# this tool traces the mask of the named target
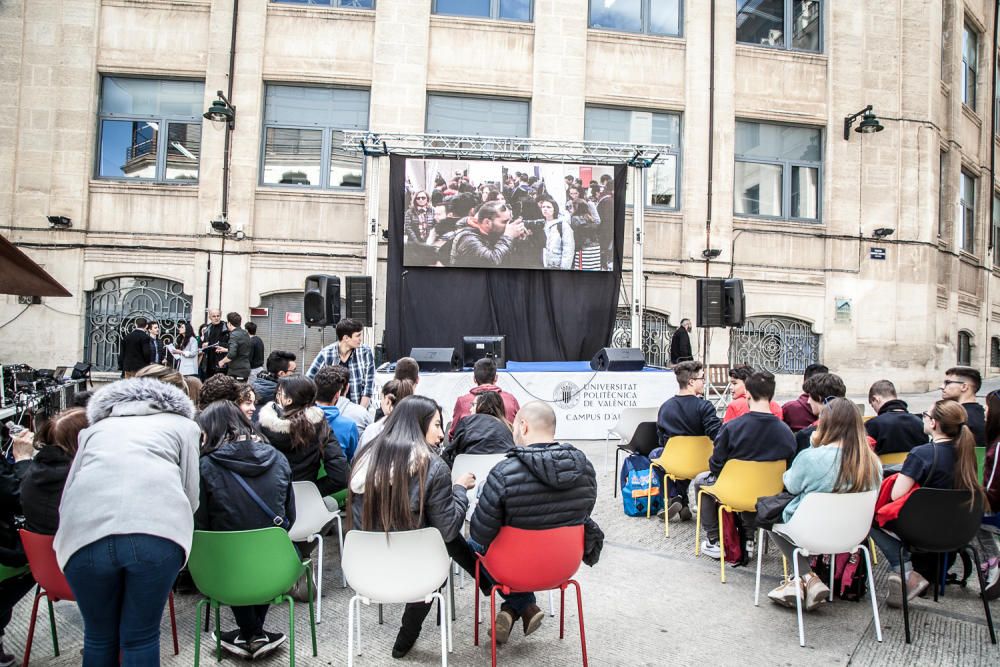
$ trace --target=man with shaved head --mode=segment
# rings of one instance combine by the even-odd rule
[[[479,501],[471,520],[470,545],[484,554],[503,526],[529,530],[540,530],[579,525],[584,525],[584,562],[592,566],[597,562],[603,543],[603,533],[590,516],[596,502],[597,486],[594,468],[583,453],[571,445],[557,442],[555,438],[556,416],[551,406],[539,400],[521,406],[513,423],[514,448],[505,459],[493,468],[483,486]],[[544,614],[535,603],[534,593],[513,593],[506,596],[496,619],[496,641],[503,644],[508,639],[514,622],[520,617],[525,636],[538,629]],[[492,584],[486,572],[483,589],[487,591]]]

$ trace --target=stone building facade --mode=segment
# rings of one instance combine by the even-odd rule
[[[266,340],[310,353],[322,340],[285,321],[308,273],[363,274],[367,220],[376,212],[385,227],[386,191],[376,192],[337,147],[342,128],[420,134],[437,122],[427,101],[439,97],[522,102],[527,130],[532,138],[581,140],[625,113],[633,140],[660,117],[677,124],[673,169],[657,185],[670,191],[645,210],[644,284],[653,356],[682,317],[694,317],[697,276],[743,277],[749,322],[742,330],[712,330],[710,360],[742,359],[783,373],[782,388],[793,391],[803,364],[819,360],[842,374],[855,393],[883,375],[909,391],[926,389],[961,358],[989,375],[1000,373],[1000,274],[994,271],[991,174],[995,72],[994,3],[983,0],[908,0],[881,6],[826,0],[716,0],[712,3],[689,0],[567,0],[309,0],[240,2],[229,82],[234,0],[1,0],[0,16],[0,229],[75,295],[28,306],[0,296],[0,329],[2,361],[49,367],[87,357],[106,364],[130,315],[145,309],[168,322],[185,317],[201,323],[208,304],[246,313],[257,305],[270,309],[255,318]],[[210,229],[221,210],[225,130],[200,115],[230,83],[235,110],[227,220],[242,239],[224,238]],[[844,117],[872,104],[884,131],[843,137]],[[384,242],[375,308],[384,313]],[[295,120],[296,94],[319,120]],[[46,216],[68,216],[71,228],[49,228]],[[723,251],[708,264],[701,257],[707,247]],[[877,228],[893,229],[891,236],[875,240]]]

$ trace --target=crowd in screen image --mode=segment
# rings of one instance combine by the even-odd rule
[[[548,164],[472,162],[437,160],[409,160],[407,164],[406,195],[407,205],[404,216],[404,265],[413,266],[609,271],[613,269],[614,207],[615,184],[611,167]]]

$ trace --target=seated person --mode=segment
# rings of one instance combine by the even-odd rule
[[[477,394],[488,391],[495,392],[501,396],[504,406],[505,417],[509,423],[513,423],[519,408],[518,401],[511,393],[505,392],[497,385],[497,367],[494,359],[487,357],[477,360],[473,368],[473,375],[476,386],[463,396],[458,397],[454,407],[449,437],[453,436],[460,420],[471,413],[471,406]]]
[[[346,373],[338,372],[334,366],[324,366],[317,373],[314,379],[316,386],[316,404],[323,412],[327,422],[334,434],[348,460],[353,460],[359,442],[358,429],[355,422],[341,415],[337,404],[345,389],[348,377]]]
[[[879,455],[891,453],[908,452],[916,445],[926,444],[928,437],[924,431],[921,417],[908,412],[907,403],[898,399],[893,383],[888,380],[880,380],[871,385],[868,395],[868,402],[878,415],[864,423],[868,435],[875,440],[875,453]]]
[[[472,408],[473,413],[462,419],[449,443],[440,455],[451,468],[457,456],[461,454],[494,454],[505,453],[514,447],[514,443],[511,424],[506,420],[503,401],[498,393],[486,391],[478,394]]]
[[[355,403],[348,398],[347,394],[349,390],[350,376],[349,370],[342,366],[334,365],[329,367],[340,376],[344,388],[335,404],[335,406],[343,417],[354,422],[356,426],[358,434],[363,433],[366,428],[372,423],[372,417],[367,408]]]
[[[593,566],[598,560],[603,543],[603,533],[590,516],[596,503],[597,483],[594,469],[584,453],[572,446],[555,440],[556,416],[550,405],[540,401],[532,401],[521,408],[513,425],[515,447],[504,460],[493,468],[485,483],[471,521],[470,546],[484,554],[504,525],[535,531],[579,524],[584,526],[584,563]],[[532,634],[540,625],[545,613],[536,605],[534,593],[512,593],[507,595],[496,618],[496,643],[501,644],[508,640],[513,625],[520,617],[525,635]],[[486,592],[492,584],[488,573],[481,572],[480,584]],[[468,564],[458,559],[459,564],[468,569]]]
[[[976,396],[982,384],[982,376],[977,369],[966,366],[960,366],[947,369],[941,389],[943,399],[952,400],[960,403],[967,413],[967,424],[975,439],[976,447],[986,447],[985,426],[985,414],[983,406],[978,403]]]
[[[794,433],[813,424],[816,418],[808,402],[809,394],[805,389],[805,383],[814,375],[821,373],[828,373],[829,369],[825,365],[819,364],[811,364],[806,367],[803,377],[803,392],[797,399],[785,403],[782,407],[782,419]]]
[[[79,433],[88,426],[86,410],[82,408],[70,408],[43,422],[35,438],[36,453],[21,482],[20,489],[22,507],[25,519],[25,530],[45,535],[55,535],[59,522],[59,507],[68,474],[77,450]]]
[[[975,494],[982,494],[983,490],[976,477],[975,438],[966,424],[968,418],[964,408],[956,401],[944,399],[936,402],[929,411],[923,413],[923,424],[926,433],[931,436],[931,442],[914,447],[909,453],[893,483],[891,498],[894,502],[903,497],[916,485],[929,488],[967,490]],[[870,535],[889,562],[891,570],[888,580],[888,605],[897,608],[902,606],[902,594],[901,567],[906,570],[907,600],[912,600],[928,588],[929,582],[911,567],[909,554],[904,551],[901,562],[899,548],[901,543],[892,531],[893,522],[889,521],[883,528],[873,527]]]
[[[846,398],[846,387],[840,376],[830,373],[817,373],[805,382],[803,387],[808,395],[808,403],[813,416],[813,423],[795,433],[797,451],[802,451],[811,446],[810,439],[816,428],[815,423],[824,403],[835,398]]]
[[[415,388],[419,381],[419,366],[416,360],[411,357],[402,357],[396,361],[393,380],[406,380]],[[374,418],[375,422],[379,421],[387,415],[381,404],[376,410]]]
[[[268,402],[274,400],[279,380],[283,377],[294,375],[297,369],[296,355],[290,352],[274,350],[267,357],[265,368],[266,372],[259,373],[252,383],[256,398],[258,409]]]
[[[650,459],[655,459],[662,453],[664,444],[673,436],[706,436],[714,440],[721,427],[721,423],[712,404],[702,398],[704,392],[705,376],[703,363],[695,361],[685,361],[675,365],[673,370],[679,388],[677,393],[660,406],[657,421],[657,433],[660,446],[650,453]],[[665,510],[671,520],[678,515],[683,522],[692,519],[688,496],[689,479],[669,483],[669,498]]]
[[[881,481],[881,465],[869,446],[862,430],[862,420],[854,404],[846,399],[834,399],[822,408],[817,429],[812,439],[812,446],[796,457],[792,465],[783,475],[784,488],[795,496],[783,511],[782,523],[790,521],[803,498],[809,493],[850,493],[870,491],[878,488]],[[797,606],[796,597],[801,599],[806,610],[811,611],[828,599],[829,589],[811,570],[808,558],[799,555],[797,559],[801,581],[795,581],[792,575],[767,595],[774,603],[793,608]],[[769,535],[787,560],[791,560],[796,545],[782,535],[772,531]]]
[[[741,365],[729,369],[730,384],[732,388],[734,398],[727,407],[722,422],[726,423],[750,411],[746,395],[745,382],[753,373],[753,368],[747,365]],[[779,404],[772,400],[770,404],[770,410],[779,420],[783,418],[782,410]]]
[[[236,405],[228,401],[217,401],[208,405],[196,418],[204,436],[200,461],[200,501],[195,516],[195,529],[211,531],[239,531],[273,527],[275,515],[287,519],[289,528],[296,518],[291,469],[287,459],[256,435],[251,423]],[[264,626],[269,604],[249,606],[232,606],[238,629],[220,633],[221,646],[230,654],[247,659],[256,659],[272,651],[285,641],[285,634],[265,632]],[[269,517],[238,480],[237,476],[249,485],[274,515]]]
[[[386,420],[398,403],[404,398],[414,394],[414,384],[408,380],[399,380],[393,379],[384,384],[381,391],[380,410],[384,416],[378,419],[368,426],[362,434],[354,456],[366,446],[372,442],[384,429]]]
[[[791,463],[796,453],[794,436],[786,424],[771,413],[770,405],[775,389],[775,378],[770,372],[757,371],[746,382],[746,388],[750,398],[750,412],[724,425],[715,438],[713,454],[709,460],[709,471],[698,476],[693,482],[695,497],[702,486],[713,484],[728,460],[756,461],[774,461],[783,460]],[[699,519],[706,536],[701,545],[701,552],[718,560],[721,556],[719,541],[718,508],[719,504],[711,495],[705,494],[699,509]]]

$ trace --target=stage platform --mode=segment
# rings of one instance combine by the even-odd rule
[[[629,407],[658,407],[677,392],[677,384],[672,371],[651,367],[633,372],[593,371],[587,362],[509,362],[506,369],[499,369],[497,384],[504,390],[514,395],[521,404],[534,400],[542,400],[551,404],[557,413],[557,438],[562,440],[603,439],[617,421],[622,409]],[[431,373],[422,371],[416,393],[435,399],[442,407],[446,425],[450,420],[456,399],[475,386],[471,368],[458,372]],[[385,364],[376,371],[376,389],[392,378],[393,366]]]

